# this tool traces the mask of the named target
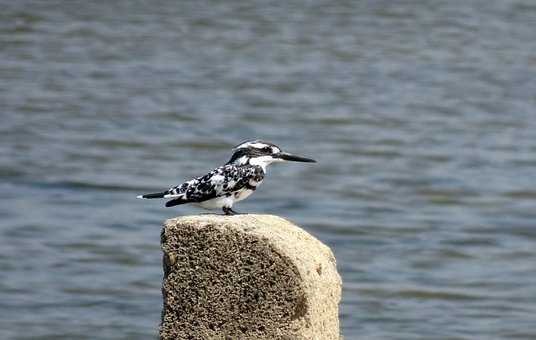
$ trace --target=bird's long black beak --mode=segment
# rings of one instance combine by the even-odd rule
[[[283,152],[279,152],[281,153],[277,154],[277,157],[287,161],[304,162],[308,162],[315,163],[316,161],[312,159],[299,156],[293,155],[289,153]]]

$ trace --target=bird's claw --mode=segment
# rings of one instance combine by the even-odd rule
[[[239,213],[235,211],[231,208],[224,207],[223,209],[222,207],[222,209],[224,213],[224,215],[231,216],[231,215],[235,215],[239,214]]]

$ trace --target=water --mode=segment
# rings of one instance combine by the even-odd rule
[[[159,247],[160,225],[165,218],[200,212],[191,206],[165,210],[159,202],[134,200],[137,194],[159,190],[208,170],[228,160],[232,144],[257,136],[319,161],[317,165],[295,164],[274,166],[258,193],[236,207],[240,211],[277,214],[293,220],[333,248],[344,283],[341,311],[342,331],[347,339],[535,339],[536,335],[536,192],[533,181],[536,165],[536,46],[535,33],[536,7],[533,1],[404,1],[270,2],[20,1],[1,0],[0,19],[0,339],[148,339],[156,337],[161,307],[161,253]]]

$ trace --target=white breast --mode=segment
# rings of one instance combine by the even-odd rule
[[[243,200],[248,197],[255,191],[247,189],[246,189],[244,190],[243,190],[236,192],[234,196],[235,196],[235,201],[239,201]]]
[[[206,209],[220,209],[225,206],[228,207],[232,207],[233,204],[235,200],[232,196],[228,197],[222,196],[224,197],[218,197],[198,203],[199,206]]]

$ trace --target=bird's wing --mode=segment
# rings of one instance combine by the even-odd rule
[[[174,187],[170,188],[164,197],[169,198],[180,199],[183,203],[194,202],[202,202],[217,197],[230,195],[234,192],[242,189],[251,185],[251,181],[259,182],[262,181],[264,174],[261,168],[257,166],[243,165],[232,165],[228,164],[215,169],[204,176],[196,178]]]

